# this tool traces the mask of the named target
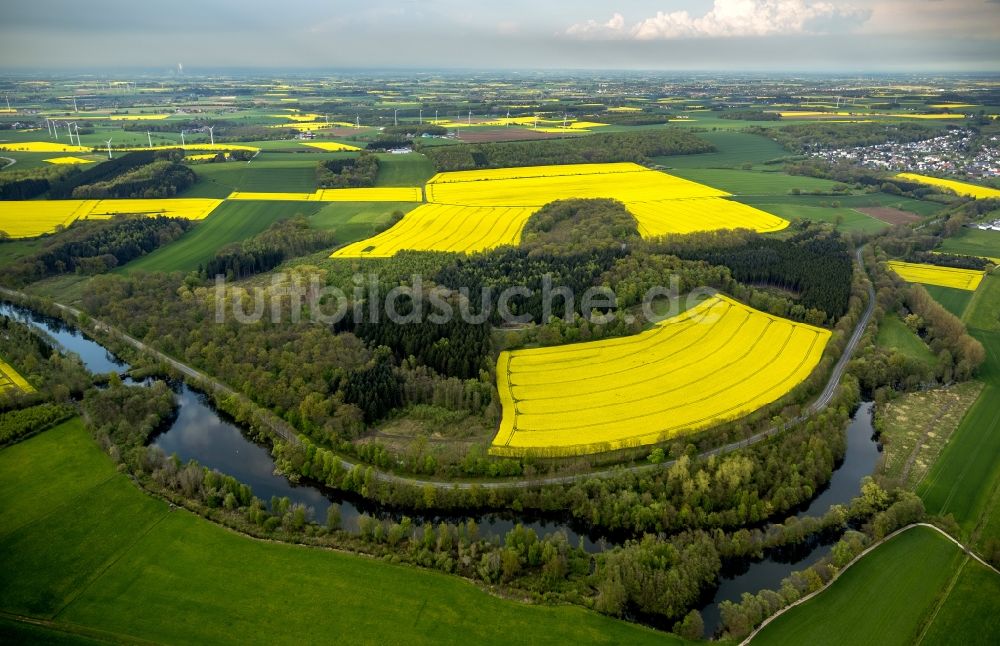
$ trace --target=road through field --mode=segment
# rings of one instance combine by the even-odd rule
[[[669,468],[675,462],[671,460],[656,464],[643,464],[626,467],[617,467],[581,473],[537,478],[525,478],[502,481],[462,480],[428,480],[399,475],[366,465],[361,466],[374,469],[374,475],[377,480],[401,485],[442,489],[469,489],[475,487],[491,489],[523,488],[557,484],[565,484],[592,478],[604,478],[625,472],[640,473]],[[755,444],[806,420],[826,408],[831,401],[845,369],[871,318],[874,308],[875,296],[873,288],[869,284],[867,305],[854,331],[820,395],[797,417],[781,425],[771,427],[744,439],[703,452],[700,457],[725,454]],[[260,409],[245,396],[218,380],[154,348],[106,323],[91,318],[94,329],[112,336],[145,354],[171,367],[203,387],[213,390],[224,397],[233,397],[262,411],[272,431],[287,442],[299,442],[297,433],[289,424],[272,413]],[[74,319],[79,320],[84,313],[73,307],[58,303],[52,304]],[[0,294],[22,301],[30,297],[25,293],[0,287]],[[858,271],[865,272],[861,247],[856,252]],[[340,458],[340,463],[345,470],[351,470],[357,463]]]

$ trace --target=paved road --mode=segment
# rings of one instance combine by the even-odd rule
[[[543,485],[564,484],[595,478],[605,478],[625,472],[639,473],[668,468],[676,461],[666,461],[659,464],[641,464],[628,467],[617,467],[575,474],[534,478],[511,479],[503,481],[465,480],[442,481],[409,477],[386,472],[374,467],[375,478],[380,481],[409,486],[467,490],[476,487],[487,489],[524,488]],[[875,296],[873,288],[869,285],[867,306],[822,392],[799,416],[781,425],[772,427],[741,440],[703,452],[700,457],[725,454],[757,443],[802,422],[826,408],[832,399],[845,369],[871,318],[874,308]],[[225,397],[235,397],[246,403],[251,403],[247,397],[214,378],[155,349],[116,328],[90,317],[97,329],[114,336],[136,349],[173,368],[184,375],[197,381]],[[295,429],[272,413],[264,410],[264,419],[275,434],[289,442],[299,442]],[[53,303],[61,310],[76,317],[82,314],[80,310],[63,304]],[[25,293],[0,287],[0,293],[16,298],[26,298]],[[342,466],[349,471],[358,463],[339,457]],[[861,247],[855,253],[859,270],[864,272]]]

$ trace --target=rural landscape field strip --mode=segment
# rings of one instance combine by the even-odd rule
[[[881,646],[917,644],[921,631],[925,631],[923,644],[943,643],[927,638],[947,632],[952,644],[993,644],[1000,635],[1000,623],[986,604],[967,604],[969,582],[979,581],[985,584],[985,591],[1000,588],[1000,576],[968,556],[949,539],[931,527],[915,526],[900,532],[858,560],[827,588],[808,600],[789,609],[774,619],[752,638],[751,645],[804,644],[829,645],[870,643],[874,635]]]
[[[0,229],[13,238],[33,237],[54,231],[61,226],[67,226],[79,219],[105,219],[118,214],[136,214],[152,216],[161,215],[196,220],[204,219],[221,204],[223,200],[195,198],[165,198],[161,199],[117,199],[83,200],[78,199],[41,201],[33,200],[4,201],[0,216]]]
[[[226,199],[237,201],[296,201],[339,202],[415,202],[423,201],[422,191],[420,187],[376,187],[367,188],[320,189],[311,193],[275,192],[257,192],[233,191]]]
[[[395,226],[373,237],[347,246],[334,252],[333,257],[389,257],[404,249],[417,249],[431,251],[471,252],[489,249],[505,244],[517,244],[524,225],[535,209],[524,207],[490,207],[423,204],[409,213]]]
[[[899,173],[896,178],[917,182],[950,190],[958,194],[972,197],[978,199],[993,199],[1000,198],[1000,190],[992,188],[960,181],[943,179],[935,177],[911,173]]]
[[[411,212],[392,228],[375,237],[336,251],[334,257],[386,257],[404,249],[473,252],[519,242],[524,225],[535,210],[555,200],[574,198],[609,198],[621,200],[636,219],[640,234],[645,237],[728,228],[748,228],[763,232],[778,231],[788,226],[787,220],[747,205],[725,199],[726,192],[630,163],[537,166],[439,173],[429,180],[425,188],[428,204]]]
[[[767,315],[719,294],[639,335],[549,348],[504,351],[498,359],[497,378],[504,413],[490,452],[498,455],[520,455],[533,452],[570,455],[658,442],[742,416],[779,398],[807,377],[819,360],[830,335],[828,331]]]
[[[906,281],[951,288],[973,291],[977,289],[985,274],[983,270],[962,269],[929,264],[913,263],[892,260],[887,263],[888,267]]]
[[[27,394],[36,391],[14,368],[0,357],[0,393],[12,389],[17,389]]]
[[[0,451],[0,565],[7,576],[0,577],[0,612],[56,622],[55,628],[84,626],[122,643],[139,643],[138,637],[160,643],[245,643],[248,633],[275,645],[312,642],[317,634],[356,634],[375,643],[435,644],[470,640],[479,644],[509,644],[509,631],[530,632],[539,643],[683,644],[677,637],[575,607],[523,604],[487,594],[464,580],[443,574],[334,551],[249,539],[140,492],[114,465],[76,419]],[[389,597],[394,601],[375,614],[372,609]]]

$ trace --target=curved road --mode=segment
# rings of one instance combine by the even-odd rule
[[[625,472],[639,473],[668,468],[676,461],[672,460],[656,464],[643,464],[626,467],[615,467],[582,473],[530,479],[518,479],[502,481],[462,480],[441,481],[416,478],[389,473],[360,462],[363,468],[373,468],[376,480],[395,484],[442,489],[469,489],[476,487],[487,489],[521,488],[555,484],[564,484],[594,478],[604,478]],[[752,445],[802,422],[826,408],[832,399],[843,373],[871,318],[874,309],[875,295],[873,287],[869,284],[867,306],[822,392],[799,416],[781,425],[772,427],[744,439],[703,452],[699,457],[724,454]],[[136,349],[173,368],[184,375],[206,385],[225,397],[235,397],[263,412],[272,431],[287,442],[299,442],[298,435],[288,423],[250,401],[247,397],[214,378],[153,348],[116,328],[90,317],[96,329],[114,336]],[[61,311],[78,318],[83,312],[73,307],[53,302]],[[29,298],[22,292],[0,287],[0,294],[20,299]],[[342,466],[348,470],[360,464],[338,457]],[[856,252],[857,267],[864,273],[861,247]]]

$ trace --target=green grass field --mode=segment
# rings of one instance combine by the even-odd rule
[[[797,189],[803,192],[812,191],[831,192],[837,182],[813,177],[790,175],[776,171],[734,170],[730,169],[704,169],[685,168],[671,171],[672,174],[741,196],[787,195],[790,191]],[[836,196],[826,198],[830,200],[837,200]]]
[[[972,291],[933,285],[923,285],[930,295],[947,310],[960,318],[962,318],[973,296]]]
[[[859,231],[869,233],[876,233],[888,227],[886,223],[859,212],[851,208],[842,207],[816,206],[808,204],[798,204],[788,201],[776,201],[768,197],[736,199],[739,201],[754,207],[790,220],[804,219],[834,224],[839,231]]]
[[[971,298],[965,313],[965,321],[968,327],[984,330],[1000,330],[1000,275],[990,274],[985,277]]]
[[[958,234],[944,239],[938,250],[951,253],[1000,258],[1000,232],[968,228],[963,228]]]
[[[991,644],[1000,636],[1000,613],[996,612],[995,604],[1000,598],[1000,577],[971,559],[966,561],[950,592],[938,609],[921,640],[923,644],[963,646],[973,644]],[[992,609],[989,600],[994,604]]]
[[[942,205],[936,203],[878,192],[861,194],[836,196],[822,195],[775,195],[758,198],[748,197],[740,201],[751,201],[757,199],[765,199],[772,204],[787,204],[827,208],[833,201],[837,201],[844,208],[850,208],[887,206],[896,208],[924,216],[932,215],[941,209]]]
[[[284,155],[293,159],[274,161],[233,162],[198,164],[192,167],[198,177],[198,182],[179,196],[183,197],[201,197],[224,198],[234,191],[273,192],[312,192],[317,189],[315,168],[319,160],[305,154],[301,155]]]
[[[418,203],[402,202],[374,202],[368,203],[330,202],[322,205],[318,211],[309,218],[313,227],[334,230],[338,246],[370,237],[383,230],[390,220],[392,213],[398,210],[405,213],[416,207]]]
[[[977,582],[976,575],[993,577],[991,586],[995,587],[1000,578],[974,561],[962,566],[967,558],[958,547],[933,530],[918,526],[900,534],[868,555],[845,572],[834,584],[811,600],[790,610],[770,624],[753,639],[753,644],[807,644],[811,646],[855,644],[906,645],[917,643],[928,621],[928,635],[951,630],[950,641],[963,644],[991,644],[1000,639],[1000,629],[994,604],[996,597],[982,596],[970,598],[967,585]],[[945,596],[960,567],[963,571],[956,584]],[[942,643],[924,639],[925,645]],[[967,571],[970,579],[962,581]]]
[[[315,213],[321,205],[316,202],[276,202],[231,201],[223,203],[207,218],[174,242],[128,264],[117,270],[126,272],[147,271],[188,271],[197,269],[198,265],[213,257],[217,250],[230,243],[241,241],[259,233],[275,222],[300,214],[309,216]]]
[[[885,317],[880,324],[877,340],[878,345],[887,348],[894,348],[909,357],[927,364],[935,363],[935,357],[928,346],[909,328],[902,321],[899,317],[893,314]]]
[[[698,133],[698,137],[710,142],[717,148],[716,152],[691,155],[681,155],[665,156],[654,158],[655,163],[674,169],[701,168],[729,168],[740,167],[748,163],[758,166],[766,162],[791,155],[783,147],[773,140],[757,135],[726,130],[712,132]]]
[[[466,581],[435,572],[406,567],[332,551],[251,540],[143,494],[112,466],[77,420],[71,421],[0,452],[0,611],[53,621],[58,628],[102,631],[117,641],[132,642],[142,639],[166,643],[303,643],[328,640],[368,643],[438,644],[448,642],[507,645],[515,635],[533,643],[681,644],[674,637],[569,606],[554,607],[526,605],[489,595]],[[65,643],[61,634],[7,621],[0,624],[0,634]]]
[[[425,156],[420,154],[406,154],[402,155],[386,154],[379,154],[380,167],[376,182],[378,186],[423,186],[435,173],[433,166]]]

